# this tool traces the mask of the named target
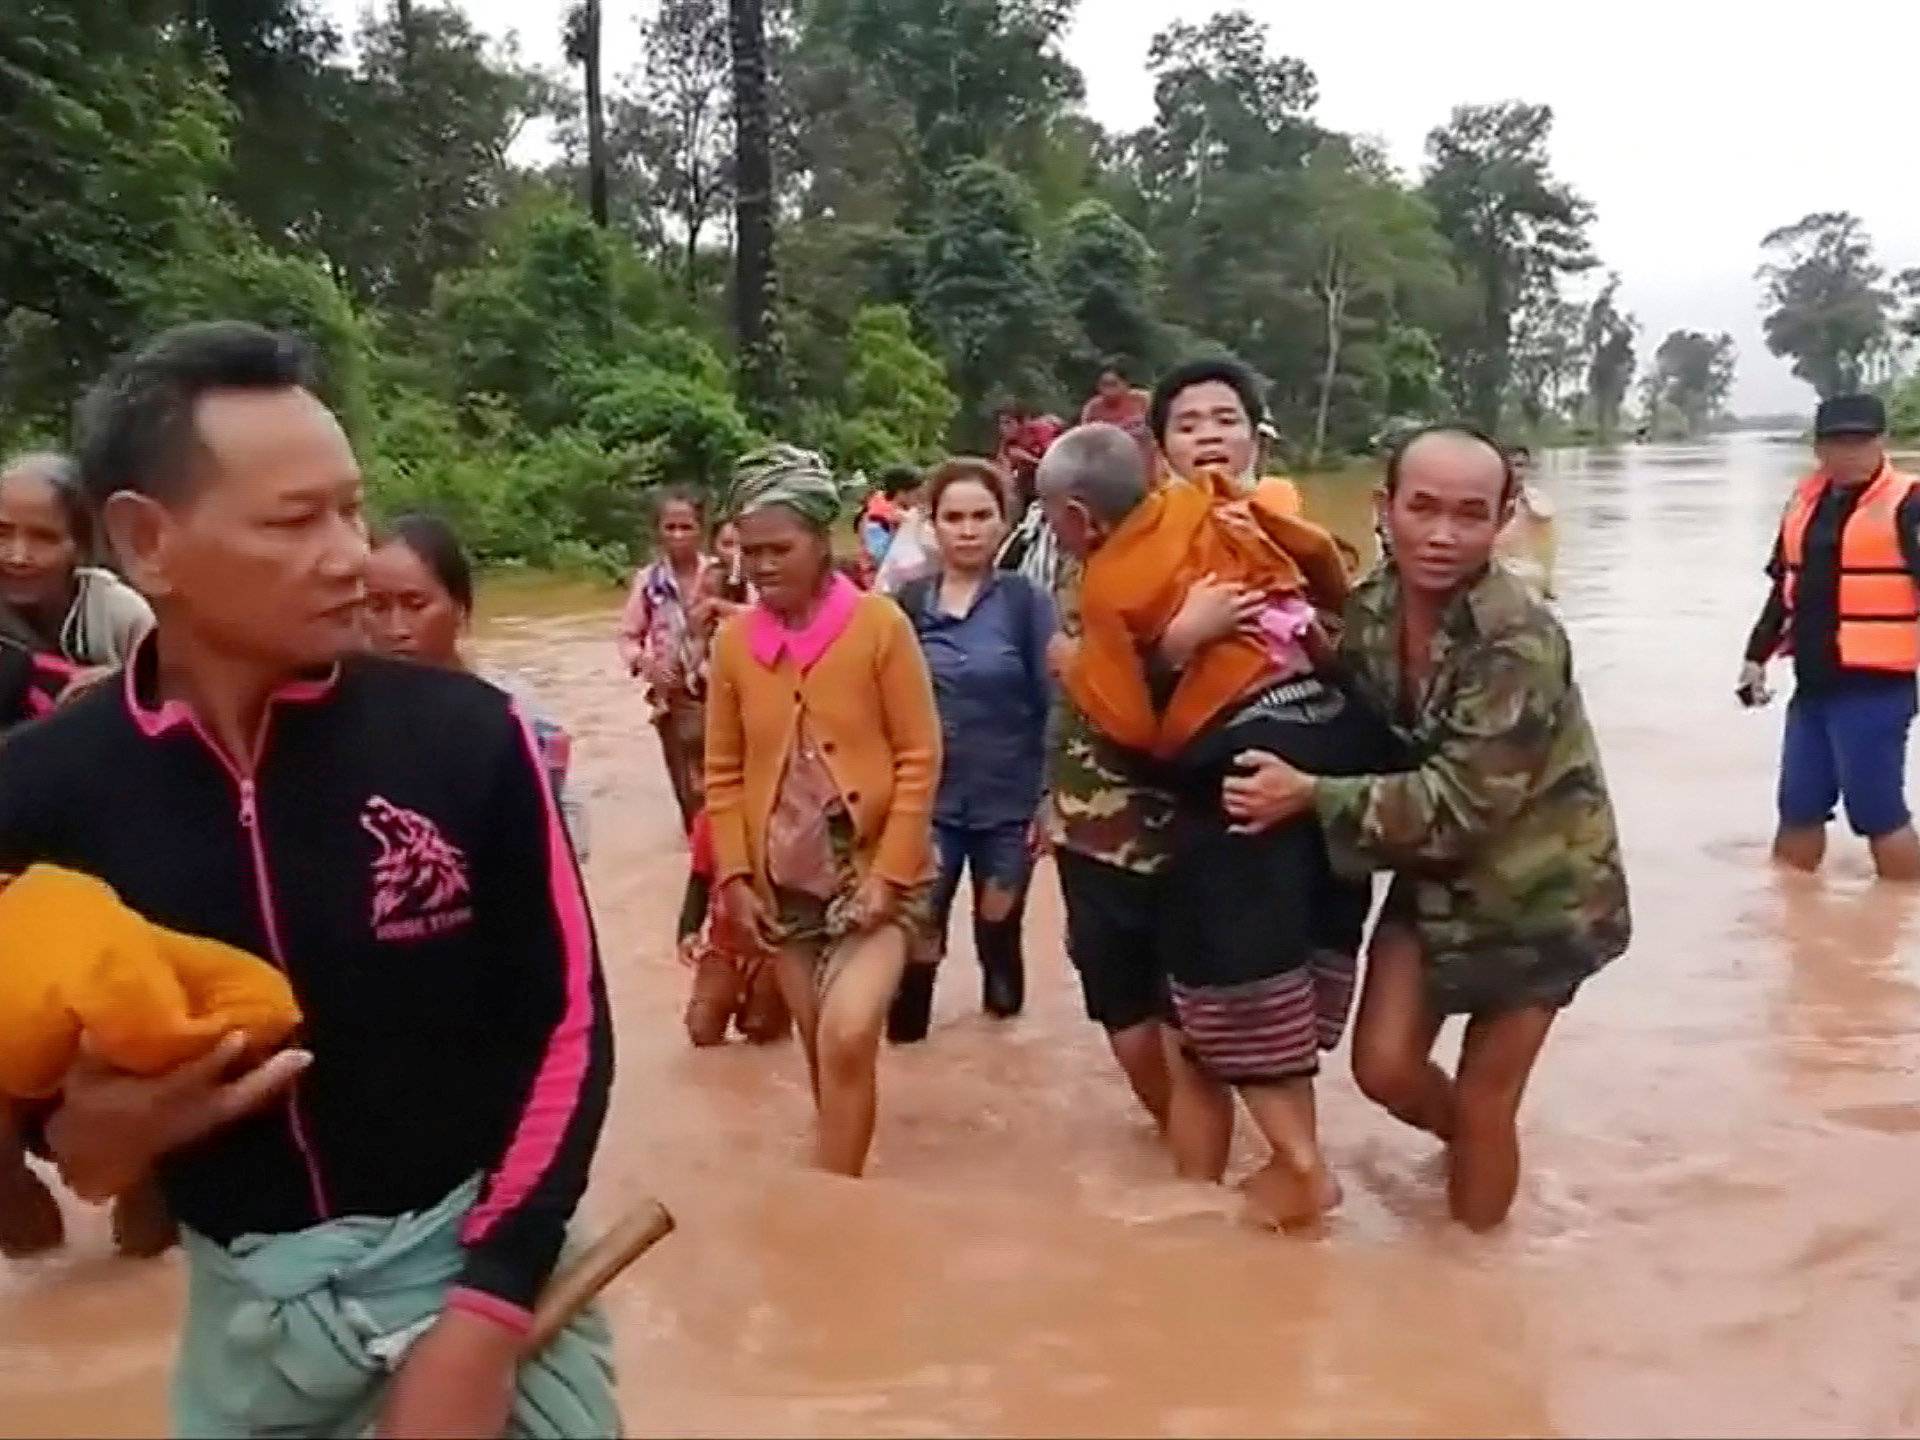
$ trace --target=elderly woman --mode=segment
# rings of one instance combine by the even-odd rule
[[[705,603],[716,584],[716,561],[704,553],[705,502],[698,493],[677,487],[664,491],[657,502],[655,525],[656,559],[638,572],[622,615],[618,648],[630,676],[645,681],[650,709],[683,828],[690,828],[700,804],[705,692],[704,659]]]
[[[861,592],[834,568],[829,531],[840,508],[836,483],[818,455],[777,444],[741,461],[730,506],[756,602],[721,625],[711,653],[706,778],[721,912],[737,941],[770,950],[807,1054],[818,1114],[817,1159],[822,1168],[852,1176],[863,1172],[875,1125],[877,1056],[888,1008],[907,963],[933,963],[939,950],[929,917],[932,808],[941,759],[940,728],[927,669],[910,623],[891,600]]]
[[[79,489],[71,461],[55,453],[22,454],[0,467],[0,638],[79,671],[120,666],[153,624],[153,613],[142,597],[110,571],[87,564],[95,550],[93,511]]]

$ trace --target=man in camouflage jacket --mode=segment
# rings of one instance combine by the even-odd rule
[[[1386,502],[1392,559],[1359,587],[1349,604],[1339,651],[1356,689],[1390,715],[1420,761],[1402,774],[1315,779],[1268,755],[1250,757],[1246,775],[1226,782],[1226,808],[1245,823],[1266,825],[1317,812],[1335,860],[1351,870],[1386,869],[1396,876],[1371,948],[1352,1054],[1359,1086],[1398,1117],[1450,1143],[1450,1202],[1456,1219],[1481,1230],[1504,1220],[1518,1184],[1517,1112],[1530,1072],[1555,1018],[1584,981],[1626,949],[1630,933],[1628,896],[1613,812],[1564,633],[1552,612],[1491,557],[1495,538],[1512,505],[1513,476],[1501,448],[1478,432],[1440,426],[1406,437],[1388,460]],[[1449,1078],[1429,1057],[1441,1023],[1455,1013],[1469,1017],[1458,1074]]]

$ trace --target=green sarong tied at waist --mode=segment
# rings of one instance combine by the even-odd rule
[[[457,1234],[480,1189],[474,1179],[431,1209],[391,1219],[348,1217],[285,1235],[248,1235],[225,1247],[189,1230],[182,1232],[189,1273],[187,1312],[172,1392],[173,1431],[183,1437],[358,1437],[375,1427],[388,1382],[412,1343],[436,1321],[466,1259]],[[522,1364],[507,1436],[536,1440],[619,1435],[607,1325],[591,1306],[541,1353]]]

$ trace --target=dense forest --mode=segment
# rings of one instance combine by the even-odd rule
[[[1143,379],[1172,359],[1207,351],[1238,355],[1266,380],[1286,461],[1309,466],[1364,451],[1398,418],[1462,412],[1518,435],[1611,437],[1626,427],[1695,434],[1723,416],[1735,360],[1728,338],[1677,330],[1649,351],[1587,239],[1594,211],[1552,168],[1552,111],[1524,101],[1464,106],[1436,119],[1418,176],[1399,174],[1374,143],[1317,121],[1315,76],[1243,12],[1169,24],[1149,49],[1156,112],[1137,133],[1106,132],[1082,110],[1083,79],[1060,49],[1073,0],[660,0],[642,23],[644,62],[633,75],[606,75],[600,0],[575,4],[564,17],[565,73],[541,73],[436,0],[378,0],[354,34],[340,34],[305,0],[9,0],[0,24],[0,442],[59,441],[78,393],[114,351],[183,317],[243,316],[303,331],[324,356],[329,396],[353,431],[380,501],[447,512],[487,558],[556,565],[613,563],[637,541],[648,487],[667,481],[714,486],[743,445],[773,432],[820,447],[849,472],[989,443],[993,410],[1008,402],[1068,413],[1110,360]],[[1867,382],[1898,388],[1901,346],[1920,335],[1920,271],[1886,277],[1853,216],[1814,215],[1765,238],[1769,345],[1821,391]],[[1920,387],[1901,398],[1920,428]]]

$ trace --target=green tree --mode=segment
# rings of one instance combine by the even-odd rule
[[[596,224],[605,227],[610,223],[609,168],[605,129],[605,110],[602,79],[602,49],[603,19],[600,0],[580,0],[567,13],[563,27],[563,48],[568,61],[581,67],[587,156],[589,211]]]
[[[366,457],[370,494],[379,513],[389,516],[419,510],[437,513],[454,525],[474,554],[483,562],[510,562],[615,573],[625,568],[640,550],[647,489],[660,479],[660,446],[618,446],[576,427],[565,427],[528,440],[505,411],[480,411],[480,424],[424,392],[403,389],[387,394],[375,440]]]
[[[1157,101],[1154,123],[1128,141],[1118,159],[1134,186],[1143,230],[1161,258],[1165,321],[1182,349],[1215,347],[1240,356],[1273,381],[1272,401],[1284,424],[1308,430],[1316,395],[1324,316],[1300,256],[1305,163],[1324,133],[1310,116],[1317,86],[1301,61],[1268,53],[1266,30],[1242,13],[1232,12],[1197,26],[1179,22],[1154,38],[1148,55]]]
[[[851,365],[836,414],[826,423],[822,443],[835,461],[844,468],[874,473],[888,464],[903,462],[929,463],[943,452],[959,403],[947,383],[943,364],[915,341],[910,315],[904,306],[864,306],[855,317],[850,340]]]
[[[1243,11],[1228,11],[1197,25],[1180,20],[1152,39],[1147,68],[1155,80],[1156,122],[1136,140],[1146,187],[1163,201],[1182,205],[1196,215],[1206,202],[1210,178],[1221,173],[1238,175],[1289,170],[1303,163],[1322,133],[1310,119],[1317,97],[1317,80],[1299,59],[1269,55],[1267,29]]]
[[[1735,350],[1731,337],[1723,333],[1712,337],[1691,330],[1674,330],[1658,346],[1647,384],[1649,414],[1657,425],[1663,411],[1675,416],[1683,438],[1691,438],[1704,432],[1723,412],[1734,380]]]
[[[1895,321],[1895,327],[1905,343],[1920,342],[1920,266],[1901,271],[1895,278],[1894,290],[1900,309]]]
[[[234,113],[230,131],[231,161],[219,188],[241,216],[272,245],[297,251],[326,246],[335,215],[351,212],[375,182],[369,172],[359,83],[341,55],[341,36],[309,0],[183,0],[184,31],[218,79]]]
[[[1156,256],[1148,241],[1103,200],[1085,200],[1065,218],[1054,241],[1052,271],[1055,287],[1080,335],[1066,361],[1068,372],[1062,376],[1076,391],[1089,385],[1101,367],[1116,360],[1127,364],[1135,374],[1153,370],[1164,356],[1164,337],[1155,312]]]
[[[1357,152],[1344,140],[1328,140],[1315,150],[1302,177],[1303,212],[1299,240],[1308,284],[1321,309],[1320,363],[1309,461],[1318,464],[1326,449],[1333,406],[1351,341],[1380,337],[1392,323],[1397,299],[1421,288],[1440,288],[1453,284],[1445,249],[1425,204],[1398,185],[1381,157]]]
[[[914,303],[923,249],[920,238],[900,230],[838,222],[826,217],[797,219],[781,230],[780,337],[788,371],[794,378],[800,407],[830,405],[843,390],[850,359],[849,337],[857,311],[866,303]]]
[[[1792,360],[1792,371],[1824,397],[1861,389],[1873,358],[1887,345],[1890,295],[1882,283],[1884,272],[1873,258],[1871,241],[1859,219],[1848,212],[1816,212],[1770,233],[1761,243],[1770,258],[1758,269],[1771,309],[1764,320],[1767,343],[1772,354]]]
[[[642,232],[661,250],[676,246],[681,253],[683,282],[690,297],[699,291],[699,249],[710,225],[722,218],[731,202],[733,178],[732,70],[730,20],[726,0],[663,0],[653,18],[641,22],[645,56],[638,89],[616,102],[611,145],[652,213]]]
[[[729,391],[683,374],[642,362],[608,368],[582,388],[586,397],[581,412],[583,429],[607,445],[646,451],[654,457],[660,474],[669,483],[693,485],[717,496],[723,491],[735,460],[753,444],[754,432]]]
[[[1032,134],[1082,95],[1082,78],[1058,51],[1074,7],[1073,0],[818,0],[804,11],[803,42],[817,51],[840,51],[853,60],[911,123],[910,135],[902,137],[902,157],[911,157],[906,180],[914,208],[924,207],[946,173],[963,161],[988,158],[1009,162]]]
[[[1890,425],[1894,434],[1904,438],[1920,437],[1920,373],[1909,377],[1896,387],[1889,406]]]
[[[1620,282],[1618,275],[1609,275],[1607,283],[1588,310],[1584,327],[1584,345],[1587,355],[1587,392],[1595,428],[1602,439],[1609,439],[1618,432],[1622,410],[1636,365],[1635,348],[1637,326],[1632,316],[1618,310],[1617,299]]]
[[[1382,395],[1376,418],[1438,416],[1449,404],[1445,386],[1444,367],[1436,340],[1430,332],[1414,326],[1396,325],[1390,327],[1381,348]],[[1367,438],[1370,444],[1378,433],[1378,428]]]
[[[809,6],[808,20],[773,72],[778,166],[792,193],[793,206],[803,226],[846,226],[866,230],[897,228],[916,182],[921,161],[915,147],[911,109],[884,77],[851,53],[828,28],[813,18],[819,11]]]
[[[1462,396],[1472,414],[1489,427],[1498,427],[1502,402],[1512,377],[1514,318],[1530,303],[1554,292],[1562,278],[1595,264],[1586,237],[1593,210],[1572,188],[1553,177],[1548,149],[1553,117],[1550,107],[1511,101],[1456,107],[1449,122],[1428,135],[1424,192],[1475,296],[1471,317],[1452,338]]]
[[[997,398],[1051,404],[1056,398],[1051,369],[1066,337],[1060,307],[1041,260],[1036,207],[1024,183],[1000,167],[982,161],[958,166],[945,180],[929,234],[915,309],[940,346],[965,409],[975,417]]]
[[[372,341],[368,326],[322,264],[271,250],[235,219],[218,213],[187,236],[159,270],[139,280],[140,330],[151,331],[212,317],[242,319],[302,336],[313,348],[319,361],[321,392],[357,440],[370,434],[369,358]]]
[[[436,277],[471,262],[512,187],[508,150],[526,121],[553,108],[552,92],[536,73],[519,64],[512,51],[489,46],[457,8],[415,2],[369,18],[359,36],[360,87],[353,143],[367,167],[366,185],[330,215],[323,247],[359,298],[402,311],[422,311],[431,298]]]
[[[763,0],[731,0],[731,43],[736,146],[734,163],[735,215],[734,332],[742,387],[757,415],[769,418],[778,407],[781,387],[778,334],[775,327],[776,297],[772,107],[768,70],[768,47]]]
[[[625,240],[594,225],[583,211],[554,197],[535,197],[491,229],[491,262],[444,276],[437,287],[429,321],[434,359],[432,382],[448,400],[470,410],[478,397],[494,396],[520,423],[535,431],[563,423],[577,414],[582,380],[623,357],[646,352],[677,332],[660,328],[666,312],[659,278],[637,264]],[[676,352],[675,363],[693,364],[687,353]],[[710,348],[701,343],[694,357],[711,356]],[[727,384],[723,367],[717,383]]]
[[[1549,416],[1562,416],[1572,408],[1587,364],[1584,342],[1586,308],[1545,293],[1524,306],[1514,320],[1510,393],[1515,408],[1528,428],[1537,429]]]
[[[0,7],[0,293],[0,387],[6,427],[50,426],[133,335],[149,293],[149,282],[208,214],[223,165],[226,110],[220,96],[176,41],[129,3],[71,6],[37,2]]]

